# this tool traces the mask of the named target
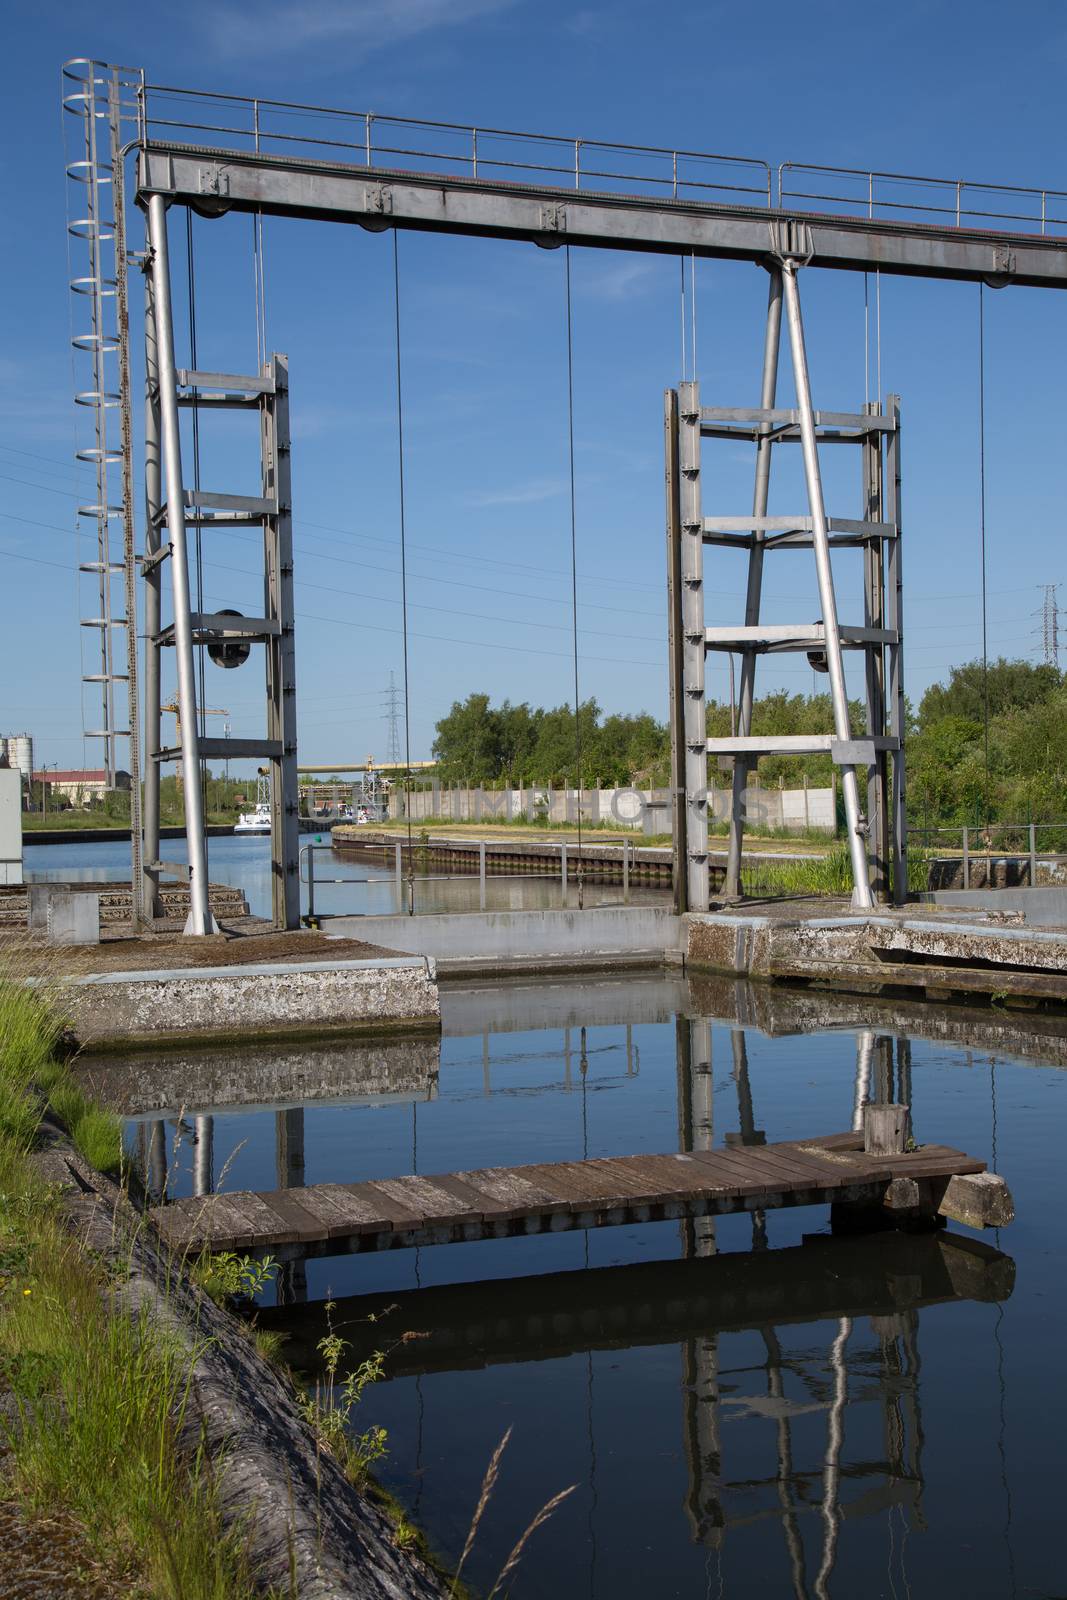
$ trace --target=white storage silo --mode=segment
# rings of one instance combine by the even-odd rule
[[[8,767],[22,771],[24,781],[27,785],[32,781],[33,767],[33,741],[31,735],[24,733],[3,736],[0,742],[7,756]]]

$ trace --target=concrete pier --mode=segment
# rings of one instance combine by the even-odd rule
[[[433,963],[421,955],[384,958],[90,973],[69,980],[62,999],[77,1041],[99,1049],[243,1039],[269,1035],[273,1040],[418,1027],[439,1028],[440,1009]]]

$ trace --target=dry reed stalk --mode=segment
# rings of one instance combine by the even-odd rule
[[[486,1600],[494,1600],[506,1578],[518,1565],[525,1547],[536,1531],[547,1521],[562,1502],[573,1493],[577,1485],[571,1485],[554,1496],[540,1509],[514,1546]]]
[[[451,1596],[455,1596],[461,1572],[473,1546],[482,1517],[494,1490],[499,1472],[500,1461],[511,1436],[512,1428],[509,1426],[495,1450],[489,1464],[484,1477],[479,1498],[461,1556],[452,1578]]]

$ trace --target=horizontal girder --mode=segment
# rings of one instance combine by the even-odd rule
[[[138,200],[143,205],[153,193],[207,215],[234,210],[358,223],[374,230],[392,227],[533,241],[549,249],[567,244],[764,262],[775,254],[782,235],[807,236],[812,250],[810,265],[829,268],[1028,286],[1067,288],[1067,241],[1035,234],[1001,232],[948,224],[807,213],[802,211],[568,189],[186,145],[152,142],[139,151]]]

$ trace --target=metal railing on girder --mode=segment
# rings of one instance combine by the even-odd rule
[[[777,204],[780,209],[810,209],[810,205],[797,207],[799,201],[831,206],[857,217],[909,220],[967,228],[1013,225],[1008,231],[1045,234],[1054,227],[1067,227],[1067,191],[895,173],[784,162],[777,171]]]
[[[364,165],[438,174],[460,180],[518,183],[586,192],[654,195],[666,201],[748,204],[764,209],[815,212],[828,207],[840,215],[1041,236],[1067,227],[1067,190],[785,161],[775,168],[759,158],[500,129],[145,83],[139,91],[141,141],[172,140],[182,133],[208,135],[210,143],[255,153],[350,160]]]
[[[149,84],[144,87],[141,137],[172,137],[179,132],[195,132],[242,141],[238,147],[255,152],[311,157],[329,152],[371,167],[401,165],[406,170],[440,173],[459,179],[510,181],[597,192],[648,193],[679,200],[745,197],[765,208],[772,205],[772,171],[763,160],[686,150],[650,147],[407,118]]]

